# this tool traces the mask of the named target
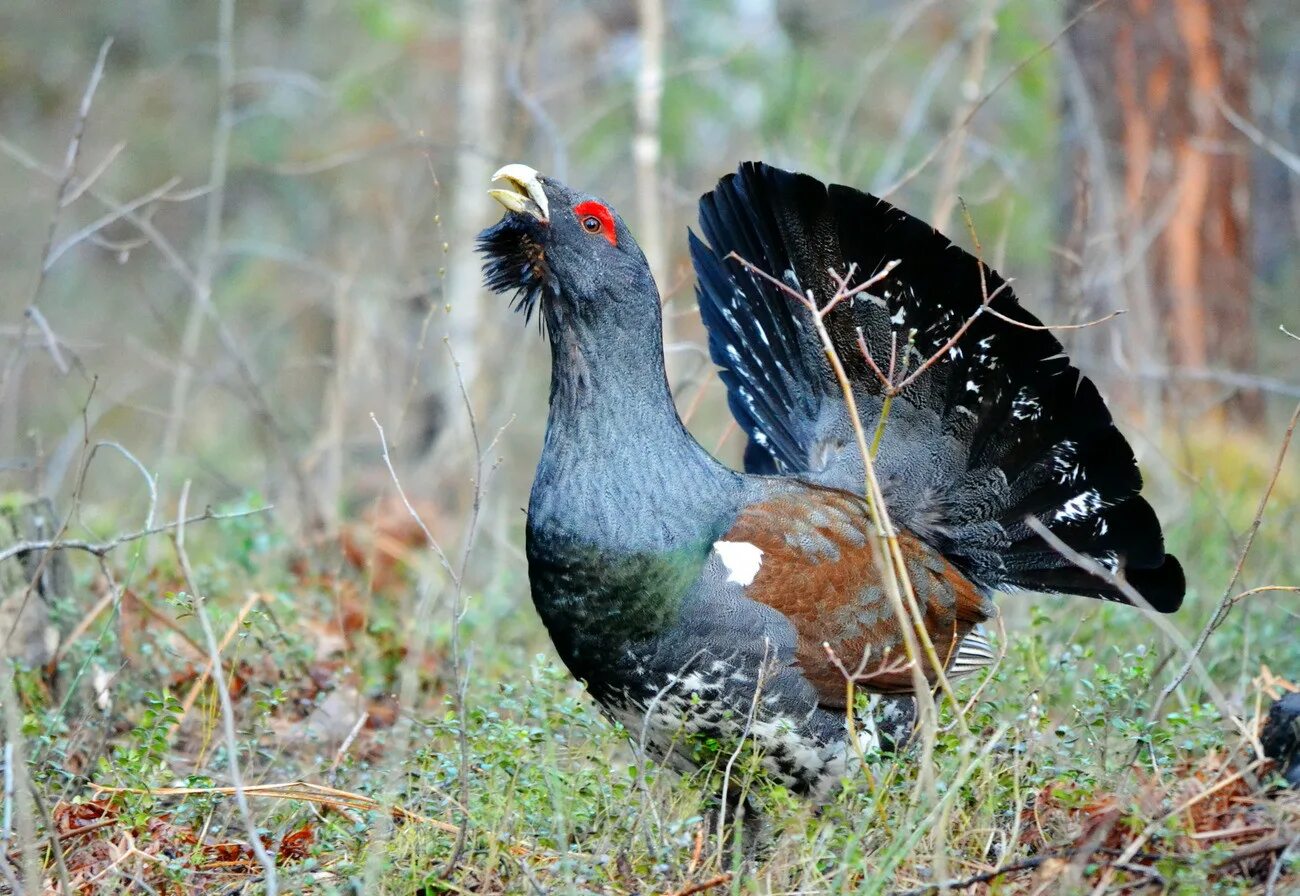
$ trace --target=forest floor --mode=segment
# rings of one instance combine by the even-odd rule
[[[459,591],[401,502],[383,503],[309,550],[285,536],[272,512],[190,522],[181,553],[167,533],[118,544],[101,563],[78,561],[76,587],[52,608],[65,635],[57,661],[15,678],[19,714],[5,712],[11,743],[26,760],[40,800],[22,801],[7,781],[4,821],[10,883],[37,867],[49,892],[258,893],[940,893],[1300,893],[1300,792],[1281,791],[1256,739],[1260,716],[1275,697],[1300,685],[1297,594],[1259,589],[1239,600],[1164,703],[1158,697],[1188,660],[1190,644],[1223,597],[1299,580],[1300,477],[1293,457],[1279,468],[1275,441],[1221,443],[1212,456],[1177,458],[1194,486],[1170,523],[1170,543],[1187,565],[1192,592],[1175,628],[1161,629],[1130,608],[1076,600],[1006,596],[1000,661],[989,677],[959,683],[960,709],[944,703],[931,762],[913,752],[877,758],[820,813],[757,778],[746,756],[733,771],[764,803],[771,843],[758,863],[732,869],[702,825],[700,786],[638,760],[624,731],[606,722],[555,659],[529,603],[522,563],[503,561],[487,586]],[[200,610],[219,648],[233,730],[209,673],[210,648]],[[248,812],[231,791],[233,741]],[[1280,468],[1268,506],[1258,517],[1262,497]]]

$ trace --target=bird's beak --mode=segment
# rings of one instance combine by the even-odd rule
[[[523,164],[513,163],[500,168],[492,177],[492,182],[504,181],[510,189],[492,189],[488,191],[489,195],[511,212],[531,214],[544,224],[549,222],[548,202],[537,171]]]

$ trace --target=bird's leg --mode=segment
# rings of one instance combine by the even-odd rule
[[[707,800],[704,816],[707,832],[710,838],[718,838],[723,869],[736,871],[745,864],[757,864],[770,849],[772,845],[771,838],[767,836],[762,811],[755,801],[748,795],[729,793],[725,795],[717,794]]]

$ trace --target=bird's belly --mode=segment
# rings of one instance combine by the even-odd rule
[[[829,797],[860,756],[905,740],[912,724],[910,702],[884,700],[871,723],[854,727],[859,748],[851,747],[844,715],[804,701],[779,684],[779,676],[714,655],[693,663],[672,665],[663,662],[663,651],[650,644],[625,647],[620,678],[593,692],[605,713],[624,727],[632,741],[649,757],[685,775],[703,770],[720,784],[723,777],[737,780],[753,768],[748,759],[755,759],[766,778],[820,802]]]
[[[768,778],[816,800],[831,794],[860,752],[849,745],[845,714],[820,707],[817,694],[796,662],[787,622],[761,608],[724,603],[696,586],[699,569],[661,557],[613,562],[531,554],[530,577],[535,605],[562,660],[604,709],[651,758],[684,773],[707,770],[713,775],[740,775],[753,767],[741,757],[753,755]],[[906,741],[912,720],[910,701],[891,701],[879,725],[856,731],[867,750]]]

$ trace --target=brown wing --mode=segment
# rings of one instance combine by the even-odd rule
[[[827,707],[844,708],[846,695],[845,677],[826,653],[825,644],[850,674],[862,669],[856,680],[860,688],[887,694],[913,691],[911,670],[907,664],[902,629],[882,582],[876,554],[883,549],[873,532],[864,500],[846,492],[798,484],[776,497],[744,508],[723,541],[752,544],[763,551],[758,571],[745,591],[748,597],[776,609],[792,621],[798,636],[796,655],[806,678],[815,686]],[[975,625],[994,616],[997,609],[977,588],[932,548],[907,531],[900,533],[899,540],[908,574],[922,611],[928,633],[945,668],[952,663],[960,643]],[[937,676],[929,663],[922,663],[932,683]]]

